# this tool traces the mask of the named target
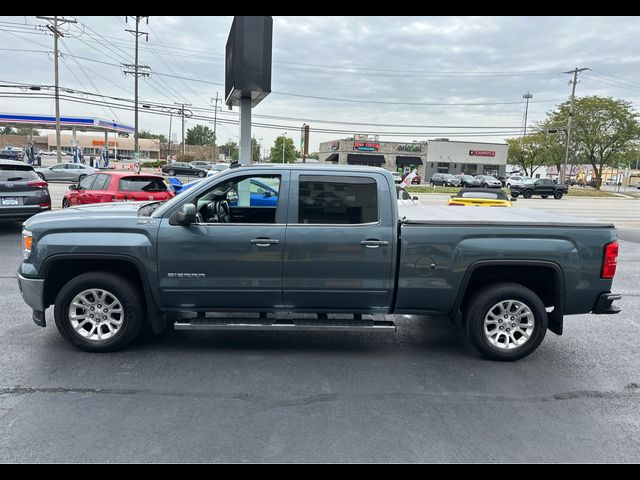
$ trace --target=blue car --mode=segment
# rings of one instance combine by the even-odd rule
[[[256,179],[251,179],[250,194],[250,206],[261,206],[276,207],[278,202],[278,191],[272,187]],[[168,177],[169,182],[177,196],[202,181],[202,179],[196,179],[184,184],[174,177]],[[235,192],[231,192],[229,199],[229,206],[237,206],[237,195]]]

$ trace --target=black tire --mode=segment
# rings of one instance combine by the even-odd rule
[[[171,168],[168,172],[168,175],[171,176],[175,176],[175,171],[172,169]]]
[[[205,172],[201,172],[203,171],[199,172],[198,172],[197,176],[200,178],[203,178],[205,176]]]
[[[528,199],[531,198],[532,198],[533,194],[532,190],[525,190],[523,194],[523,197]]]
[[[96,271],[82,274],[72,279],[61,289],[56,298],[55,305],[55,322],[60,333],[69,343],[76,347],[89,352],[106,352],[119,350],[127,346],[138,336],[145,319],[145,310],[144,297],[137,285],[118,275],[106,272]],[[88,340],[74,330],[69,317],[69,307],[74,297],[85,290],[92,289],[105,289],[122,304],[122,326],[112,337],[106,340]]]
[[[70,204],[67,198],[64,198],[62,202],[62,208],[69,208],[70,206]]]
[[[536,293],[518,283],[497,283],[478,290],[466,304],[463,313],[463,325],[467,336],[475,348],[485,357],[493,360],[512,361],[523,358],[535,351],[543,340],[547,330],[548,321],[545,306]],[[522,345],[509,349],[496,347],[490,342],[485,333],[485,325],[484,320],[494,306],[506,300],[515,300],[527,306],[533,317],[534,325],[529,338]],[[498,340],[503,337],[506,333],[498,334]],[[508,339],[504,343],[510,343]],[[524,338],[521,334],[520,339]]]
[[[540,196],[544,199],[548,198],[548,195],[542,195]]]
[[[37,175],[41,178],[39,179],[45,180],[46,180],[46,179],[43,173],[37,172]]]
[[[482,188],[489,188],[489,187],[488,183],[484,183],[483,185],[482,183]]]
[[[556,200],[562,199],[563,195],[563,191],[559,190],[555,192],[554,193],[554,199],[558,199]]]
[[[519,195],[519,193],[515,193],[511,192],[511,195],[513,198],[517,198]]]

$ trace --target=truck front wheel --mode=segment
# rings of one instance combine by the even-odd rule
[[[122,277],[113,273],[96,271],[79,275],[68,282],[57,295],[55,303],[55,322],[60,333],[71,344],[83,350],[94,352],[104,352],[122,349],[134,340],[140,332],[144,319],[145,308],[142,293],[137,285]]]
[[[476,292],[467,304],[463,313],[463,324],[468,337],[476,349],[484,356],[492,360],[513,361],[523,358],[535,351],[544,338],[547,328],[547,313],[544,305],[536,293],[520,284],[512,283],[500,283],[488,286]]]

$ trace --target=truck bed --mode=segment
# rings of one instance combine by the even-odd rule
[[[600,222],[586,218],[569,216],[530,208],[486,208],[439,206],[424,206],[413,205],[409,206],[399,206],[399,218],[402,223],[407,225],[416,224],[442,225],[516,226],[539,227],[556,226],[582,228],[615,228],[613,224]]]

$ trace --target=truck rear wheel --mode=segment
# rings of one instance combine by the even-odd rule
[[[533,196],[533,192],[530,190],[525,190],[523,194],[523,197],[528,199],[532,197]]]
[[[466,306],[463,316],[463,324],[467,335],[474,347],[485,357],[493,360],[512,361],[523,358],[535,351],[545,337],[548,321],[545,306],[536,293],[520,284],[512,283],[501,283],[488,286],[476,292]]]
[[[145,306],[142,293],[137,285],[118,275],[106,272],[95,271],[82,274],[69,281],[58,293],[55,303],[55,322],[60,333],[69,343],[83,350],[94,352],[105,352],[118,350],[124,348],[138,336],[144,321]]]
[[[561,199],[563,196],[563,192],[559,190],[554,193],[554,198],[557,199]]]

